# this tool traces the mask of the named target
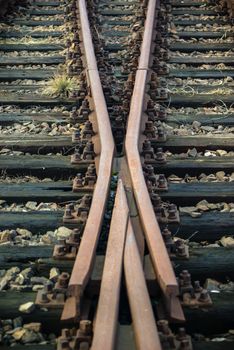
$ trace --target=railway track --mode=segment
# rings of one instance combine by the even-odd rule
[[[0,184],[0,252],[0,342],[5,350],[14,345],[17,350],[25,345],[33,349],[175,349],[233,349],[233,209],[233,40],[231,11],[212,1],[122,1],[42,1],[36,0],[5,17],[0,26],[0,83],[1,87],[0,136],[1,179]]]

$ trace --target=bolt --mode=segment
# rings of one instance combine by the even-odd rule
[[[73,181],[73,185],[76,187],[83,187],[83,175],[80,173],[78,173],[76,177],[75,177]]]
[[[179,340],[181,340],[186,339],[187,335],[184,327],[180,327],[178,330],[176,338]]]
[[[168,335],[172,332],[171,331],[169,327],[168,322],[167,320],[159,320],[157,323],[159,331],[166,335]]]
[[[72,137],[72,142],[76,142],[80,141],[80,133],[79,129],[75,130],[74,131]]]
[[[157,194],[156,193],[152,193],[151,196],[151,200],[154,208],[160,208],[161,206],[161,197]]]
[[[178,239],[176,242],[176,255],[180,257],[185,257],[186,255],[186,251],[184,242],[182,240]]]
[[[177,209],[175,205],[174,204],[170,204],[169,206],[168,213],[168,219],[171,220],[176,220],[177,218]]]
[[[166,178],[164,174],[159,174],[158,183],[158,188],[163,189],[167,189],[167,187],[168,187]]]
[[[88,320],[81,320],[80,323],[79,328],[80,332],[84,335],[88,335],[87,336],[91,334],[92,330],[92,322]]]
[[[48,303],[49,301],[48,296],[47,298],[47,293],[43,291],[40,293],[40,297],[39,302],[45,304],[43,303]]]
[[[69,338],[70,336],[70,330],[68,329],[62,329],[61,336],[63,338]]]
[[[72,210],[68,208],[68,207],[67,205],[65,209],[64,216],[62,216],[66,219],[73,219],[73,217]]]
[[[201,302],[205,303],[209,301],[209,294],[207,290],[206,289],[202,289],[201,294],[200,292],[200,296],[198,300]]]
[[[160,164],[164,164],[168,161],[166,161],[166,156],[163,152],[162,148],[158,148],[156,154],[155,161]]]
[[[200,281],[195,281],[194,284],[194,289],[196,293],[201,293],[203,289],[200,285]]]

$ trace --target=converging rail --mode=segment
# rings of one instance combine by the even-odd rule
[[[114,143],[106,105],[97,67],[86,8],[85,1],[81,0],[77,2],[79,8],[81,29],[86,65],[86,72],[90,86],[91,93],[95,111],[100,141],[100,158],[98,161],[98,175],[93,196],[92,203],[79,249],[71,276],[68,289],[70,297],[67,299],[62,317],[63,320],[68,319],[77,318],[77,311],[79,315],[79,304],[85,287],[88,282],[91,272],[97,244],[102,224],[106,203],[108,197],[112,166],[114,151]]]
[[[120,264],[123,256],[123,248],[126,234],[126,245],[124,257],[125,275],[137,345],[138,349],[157,349],[161,348],[144,278],[138,250],[134,236],[134,232],[130,220],[123,219],[124,216],[128,217],[128,206],[120,201],[119,197],[124,197],[124,185],[120,182],[118,186],[107,250],[97,314],[95,321],[93,342],[92,349],[102,349],[105,343],[105,349],[113,349],[116,334],[118,302],[121,282],[121,265],[113,269],[116,261]],[[170,317],[177,320],[184,320],[183,312],[176,297],[179,292],[177,282],[172,267],[152,206],[145,182],[139,152],[141,127],[144,122],[143,114],[145,99],[145,89],[150,58],[152,37],[155,23],[156,1],[151,0],[148,4],[147,16],[139,63],[136,73],[135,84],[131,104],[125,143],[126,156],[137,206],[158,282],[163,292]],[[114,144],[107,110],[97,67],[86,8],[85,1],[79,1],[79,13],[86,65],[86,71],[90,85],[98,127],[101,146],[100,151],[100,159],[98,167],[98,177],[88,218],[70,279],[68,290],[68,297],[63,311],[62,320],[78,320],[80,316],[80,303],[91,273],[109,189],[114,150]],[[114,255],[113,244],[117,242],[115,229],[120,226],[121,237],[118,244],[117,256]],[[149,310],[143,318],[143,325],[139,319],[139,314],[145,310]],[[132,278],[135,282],[135,288],[132,287]],[[145,338],[145,332],[147,332],[147,342]],[[127,221],[129,221],[127,231],[126,229]],[[112,285],[116,286],[112,291]]]

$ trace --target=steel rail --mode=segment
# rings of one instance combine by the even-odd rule
[[[154,316],[146,284],[143,268],[132,225],[131,220],[129,220],[128,224],[126,241],[124,255],[124,269],[127,291],[133,322],[133,327],[135,336],[136,346],[138,350],[160,350],[162,349]]]
[[[91,349],[96,350],[113,350],[115,346],[119,308],[119,303],[121,283],[124,251],[125,241],[129,217],[129,211],[126,197],[122,181],[119,179],[117,189],[109,234],[104,266],[102,277],[101,287],[95,320],[94,333]]]
[[[142,129],[144,108],[145,88],[147,81],[147,74],[149,67],[144,65],[149,61],[150,57],[146,57],[145,53],[141,49],[141,54],[140,61],[141,65],[136,73],[135,83],[132,96],[125,143],[125,150],[135,197],[145,236],[149,249],[153,265],[158,282],[165,295],[170,296],[178,296],[179,290],[176,278],[168,255],[152,205],[143,174],[139,150],[139,143],[140,133]],[[143,38],[142,48],[148,48],[146,53],[150,56],[150,46],[152,41],[152,37],[154,22],[151,11],[156,8],[156,0],[149,0],[146,25]]]
[[[73,268],[68,288],[68,295],[71,297],[67,299],[62,316],[62,320],[66,320],[76,318],[80,300],[91,274],[98,241],[103,219],[110,186],[112,166],[115,147],[108,113],[105,100],[99,75],[93,45],[85,1],[79,0],[78,2],[82,35],[83,44],[87,68],[86,70],[94,104],[98,128],[98,132],[101,145],[101,150],[96,183],[91,206],[79,249]],[[77,309],[74,312],[75,304]]]

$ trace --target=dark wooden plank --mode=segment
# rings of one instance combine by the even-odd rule
[[[115,21],[103,19],[103,21],[101,18],[100,23],[107,23],[105,24],[111,26],[109,27],[114,26],[130,26],[132,23],[132,21],[128,20],[115,20]]]
[[[225,235],[233,235],[234,217],[231,213],[222,213],[214,211],[216,212],[211,212],[203,213],[199,218],[192,218],[190,215],[180,214],[180,224],[169,224],[169,229],[179,237],[187,239],[196,232],[192,239],[192,241],[200,242],[201,240],[214,241],[219,239]],[[50,212],[46,211],[32,212],[10,212],[0,211],[0,230],[9,229],[15,229],[18,227],[27,229],[34,233],[44,233],[50,230],[54,230],[60,226],[63,226],[62,219],[63,215],[63,211],[56,211]],[[71,225],[66,225],[67,226],[73,226]]]
[[[199,157],[195,159],[188,159],[190,158],[183,159],[177,158],[173,159],[169,159],[165,165],[158,165],[160,164],[155,165],[155,168],[159,174],[161,172],[167,175],[174,174],[181,176],[185,176],[185,174],[198,175],[203,172],[206,173],[213,173],[222,170],[228,173],[234,171],[234,166],[233,157]]]
[[[0,104],[3,105],[11,105],[28,106],[30,105],[47,106],[68,105],[73,106],[77,105],[77,100],[73,99],[53,98],[42,95],[38,95],[34,94],[34,95],[27,94],[23,95],[11,94],[0,96]],[[24,79],[29,79],[30,74],[28,74],[28,78]]]
[[[134,16],[134,10],[118,10],[113,9],[109,10],[103,10],[99,11],[100,15],[105,16],[117,17],[118,16],[122,17],[125,16]],[[126,4],[125,5],[126,7]]]
[[[169,63],[172,63],[185,64],[197,66],[203,64],[216,64],[223,63],[226,65],[234,65],[234,56],[226,57],[222,56],[202,57],[197,57],[189,56],[189,55],[185,57],[177,56],[179,57],[173,56],[169,59]]]
[[[210,278],[217,279],[221,281],[228,279],[233,279],[234,275],[234,268],[233,249],[221,247],[219,248],[209,248],[202,247],[198,248],[189,248],[190,256],[188,260],[178,259],[174,259],[174,268],[177,276],[183,270],[188,269],[190,272],[194,280],[200,280],[205,281],[206,278]],[[53,250],[53,245],[33,246],[24,246],[14,245],[10,246],[0,245],[0,269],[8,269],[14,266],[17,266],[23,269],[27,267],[32,263],[35,263],[34,268],[40,275],[49,276],[49,272],[52,267],[56,267],[61,271],[71,272],[73,267],[73,261],[56,260],[52,258]],[[101,280],[105,257],[104,255],[97,255],[94,266],[93,279],[97,281],[101,285]],[[146,255],[144,261],[144,267],[146,279],[151,283],[156,282],[155,274],[152,265],[149,255]]]
[[[193,341],[193,349],[196,350],[232,350],[234,347],[234,342],[232,341],[217,342],[211,341]]]
[[[169,76],[170,77],[175,78],[173,77],[186,78],[195,78],[214,79],[212,78],[218,79],[225,78],[229,76],[234,78],[234,70],[222,69],[223,70],[211,69],[203,69],[203,70],[195,68],[194,69],[188,68],[188,70],[186,69],[180,70],[174,69],[170,69]]]
[[[160,194],[163,200],[171,202],[181,206],[194,205],[205,198],[209,202],[232,202],[234,195],[234,185],[232,182],[230,183],[223,182],[217,183],[212,182],[208,183],[203,183],[197,182],[199,183],[183,183],[179,184],[171,183],[169,185],[169,190]]]
[[[185,115],[177,113],[168,116],[166,121],[168,122],[166,123],[173,125],[190,124],[194,121],[199,121],[203,125],[213,126],[217,126],[221,124],[224,126],[234,126],[234,114],[183,114]],[[0,122],[1,120],[1,115],[0,117]]]
[[[185,315],[186,321],[186,331],[188,332],[201,333],[205,335],[208,334],[213,334],[224,333],[231,329],[233,325],[233,316],[234,296],[234,292],[221,292],[220,294],[212,293],[211,296],[213,303],[213,305],[205,310],[201,308],[197,309],[184,308]]]
[[[188,321],[188,326],[186,325],[186,330],[204,334],[211,330],[213,325],[213,331],[217,333],[225,332],[227,329],[231,329],[233,319],[234,305],[234,297],[233,293],[221,293],[219,294],[212,294],[212,298],[214,302],[214,305],[205,311],[202,309],[185,309],[186,320]],[[14,318],[18,316],[18,309],[21,304],[35,300],[35,293],[30,292],[26,293],[22,293],[9,291],[8,293],[0,292],[0,318]],[[53,309],[48,312],[38,309],[36,309],[32,314],[22,314],[24,323],[37,322],[39,321],[43,323],[42,331],[59,333],[61,325],[58,321],[61,315],[61,309]],[[207,327],[208,323],[210,327]]]
[[[214,24],[221,25],[225,25],[230,24],[230,20],[226,19],[219,18],[213,19],[203,19],[197,18],[199,19],[189,19],[185,20],[181,19],[173,19],[173,20],[174,25],[181,26],[192,26],[198,24],[209,25],[213,26]]]
[[[207,149],[213,150],[222,149],[229,150],[233,150],[234,144],[234,140],[233,136],[217,135],[207,136],[203,135],[185,136],[174,136],[169,136],[167,141],[163,143],[156,143],[155,141],[151,141],[154,146],[159,146],[171,151],[175,153],[176,152],[180,153],[188,150],[188,148],[194,147],[200,151]],[[222,120],[220,120],[218,124],[222,124]]]
[[[53,249],[53,245],[33,246],[26,246],[14,245],[10,246],[10,250],[8,246],[0,245],[0,264],[1,268],[4,266],[8,267],[14,264],[18,266],[24,266],[23,264],[36,261],[39,259],[47,258],[51,258],[52,257]],[[47,270],[47,276],[49,271],[50,270]],[[4,265],[5,264],[9,264],[9,265]]]
[[[30,345],[31,344],[27,345],[27,350],[55,350],[56,348],[56,346],[51,344],[37,345],[36,344]],[[24,350],[25,348],[25,346],[20,344],[13,347],[16,348],[13,350]],[[4,345],[1,345],[1,350],[12,350],[12,347]]]
[[[134,342],[134,332],[132,327],[127,325],[122,325],[118,327],[116,350],[135,350],[136,348]],[[233,350],[234,346],[234,342],[232,341],[219,342],[209,341],[193,341],[193,349],[196,350]],[[44,345],[38,345],[32,344],[34,345],[27,344],[27,350],[55,350],[56,346],[48,344]],[[22,345],[16,345],[13,350],[24,350],[26,346]],[[2,345],[1,348],[3,350],[12,350],[12,347]]]
[[[205,95],[200,94],[196,94],[191,96],[182,95],[178,94],[172,94],[170,97],[170,106],[178,106],[189,107],[187,106],[194,107],[206,106],[208,107],[216,105],[223,105],[224,102],[227,106],[230,106],[233,102],[233,96],[231,95],[211,95],[203,94]]]
[[[48,156],[44,155],[40,156],[36,155],[32,155],[30,156],[0,156],[0,170],[6,171],[5,172],[10,175],[19,174],[31,175],[40,177],[41,176],[47,177],[54,176],[58,179],[62,179],[64,175],[65,176],[76,175],[76,173],[80,171],[83,172],[87,169],[88,164],[72,165],[70,162],[70,156],[53,156],[55,155]]]
[[[32,16],[54,16],[62,14],[64,14],[64,11],[60,9],[40,9],[42,8],[37,9],[36,6],[34,9],[26,11],[28,12],[26,13]]]
[[[210,16],[215,16],[224,15],[225,13],[223,10],[219,11],[207,8],[203,7],[205,8],[197,9],[190,9],[186,8],[172,9],[172,11],[171,11],[173,15],[182,15],[182,16],[186,15],[201,16],[199,15]]]
[[[33,302],[35,301],[36,293],[34,292],[27,292],[23,293],[17,292],[9,291],[7,292],[0,292],[0,318],[5,319],[14,318],[19,316],[19,312],[18,309],[20,305],[30,301]],[[52,309],[46,312],[38,308],[36,308],[34,312],[30,314],[21,314],[23,319],[24,323],[37,322],[42,322],[42,331],[45,331],[47,333],[54,332],[57,334],[59,334],[61,327],[59,320],[61,315],[61,309]]]
[[[53,37],[57,38],[63,36],[63,33],[60,31],[41,31],[35,32],[37,31],[32,31],[26,30],[28,31],[19,31],[21,32],[15,31],[10,31],[8,32],[4,31],[0,31],[0,38],[22,38],[26,36],[28,36],[32,38],[44,38]]]
[[[53,113],[30,114],[4,113],[0,113],[0,121],[1,125],[9,125],[14,123],[33,122],[42,122],[55,123],[53,122],[60,123],[66,123],[70,121],[69,118],[69,114]]]
[[[53,77],[56,72],[56,69],[47,69],[49,70],[41,69],[32,69],[26,68],[28,69],[20,69],[14,70],[4,69],[0,69],[0,81],[13,81],[19,79],[26,79],[41,80],[45,80],[50,78]]]
[[[233,32],[217,31],[218,32],[206,31],[185,31],[183,32],[177,31],[176,35],[180,38],[219,38],[233,37]]]
[[[221,281],[233,280],[234,276],[234,261],[233,256],[234,250],[229,248],[219,247],[221,248],[190,248],[190,255],[189,260],[180,260],[175,262],[175,271],[177,276],[179,273],[186,269],[190,271],[192,276],[193,280],[202,280],[202,282],[207,278],[212,278]]]
[[[29,44],[31,45],[23,44],[0,44],[0,51],[4,52],[19,51],[38,51],[42,52],[55,51],[59,51],[64,49],[64,47],[63,45],[55,44]]]
[[[55,203],[77,200],[83,196],[86,192],[72,192],[72,181],[62,181],[54,182],[50,182],[30,183],[15,184],[0,183],[0,196],[9,203],[13,202],[22,203],[29,201],[46,202],[57,202]]]
[[[34,5],[38,7],[48,6],[49,7],[56,7],[61,6],[61,1],[34,1]]]
[[[50,230],[55,230],[59,226],[63,226],[62,218],[63,216],[63,211],[55,211],[51,212],[47,211],[27,212],[10,212],[0,211],[0,230],[8,229],[25,228],[36,234],[37,233],[41,233],[43,234]]]
[[[0,147],[7,148],[24,152],[37,153],[38,151],[42,154],[52,153],[59,152],[68,152],[69,155],[74,152],[75,147],[72,143],[71,136],[53,136],[33,134],[26,135],[25,133],[23,138],[21,134],[15,134],[13,135],[6,135],[3,137],[0,136]]]
[[[171,231],[177,235],[175,236],[185,239],[189,239],[196,242],[205,241],[209,241],[213,242],[220,239],[224,235],[233,235],[234,215],[231,213],[223,213],[216,211],[203,213],[200,217],[194,218],[187,214],[180,214],[180,224],[169,224],[168,226]]]
[[[28,57],[22,56],[24,57],[0,57],[0,66],[13,65],[37,65],[41,64],[52,65],[64,63],[65,59],[63,56],[59,56],[39,57]]]
[[[185,0],[187,1],[181,0],[172,0],[171,3],[172,7],[190,7],[211,6],[213,5],[212,1],[205,1],[207,2],[201,1],[197,1]]]
[[[53,26],[62,26],[64,23],[64,21],[60,20],[31,20],[17,19],[14,19],[10,20],[6,20],[2,22],[10,25],[11,24],[15,25],[32,27],[41,26],[46,26],[44,27]]]

